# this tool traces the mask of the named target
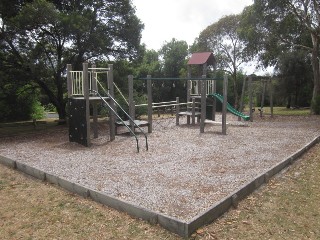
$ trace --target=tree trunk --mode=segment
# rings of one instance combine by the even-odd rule
[[[317,98],[320,97],[320,64],[318,56],[319,50],[319,40],[318,36],[314,33],[311,34],[313,45],[312,58],[313,78],[314,87],[313,88],[312,102],[311,109],[311,113],[316,114],[314,113],[320,114],[318,113],[320,112],[315,110],[320,108],[320,106],[315,106],[320,103],[317,102]]]
[[[56,107],[59,117],[59,124],[63,124],[66,123],[66,109],[64,104],[63,103],[59,103],[57,107],[56,105]]]

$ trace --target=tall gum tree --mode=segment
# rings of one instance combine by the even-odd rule
[[[248,56],[245,50],[245,44],[240,38],[238,33],[238,29],[240,21],[240,15],[229,15],[222,18],[217,22],[209,26],[200,33],[198,40],[199,49],[203,51],[212,51],[217,59],[217,67],[229,73],[232,77],[232,85],[234,98],[235,100],[234,104],[237,108],[239,99],[237,90],[238,88],[237,78],[237,74],[240,69],[241,65],[248,60]]]

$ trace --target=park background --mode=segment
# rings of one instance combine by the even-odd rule
[[[186,40],[173,38],[164,42],[160,49],[147,49],[148,43],[141,43],[144,24],[137,16],[135,7],[132,1],[49,1],[42,0],[30,1],[4,1],[0,3],[1,36],[0,63],[0,121],[7,122],[42,118],[45,112],[57,112],[61,123],[68,117],[67,110],[66,64],[72,64],[74,70],[80,70],[83,62],[95,63],[99,67],[104,67],[111,63],[114,64],[114,80],[126,97],[128,92],[127,79],[130,74],[136,77],[170,77],[183,78],[187,76],[187,62],[193,52],[213,52],[217,62],[216,72],[211,71],[208,77],[228,75],[229,81],[228,101],[238,109],[243,80],[252,61],[258,64],[257,74],[270,67],[275,70],[269,74],[275,87],[274,98],[274,105],[289,108],[310,108],[310,113],[320,114],[320,96],[319,52],[320,36],[319,4],[315,1],[256,1],[243,9],[242,13],[226,15],[204,28],[194,40],[192,44],[188,44]],[[172,100],[178,96],[184,99],[186,95],[185,83],[181,80],[173,83],[156,83],[153,90],[155,102]],[[146,93],[141,83],[137,82],[135,88],[135,99],[137,103],[145,102]],[[255,88],[255,105],[260,106],[262,84],[256,83]],[[264,105],[268,105],[268,96],[266,96]],[[162,28],[169,28],[166,23]],[[185,9],[181,2],[181,10]],[[116,98],[121,102],[121,97]],[[199,75],[196,71],[193,75]]]

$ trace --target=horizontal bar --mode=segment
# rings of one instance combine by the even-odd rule
[[[152,106],[152,108],[156,108],[168,106],[174,106],[181,105],[179,106],[185,105],[192,104],[192,102],[188,102],[188,103],[171,104],[172,105],[158,105]],[[139,105],[135,105],[135,107],[139,107],[146,106],[149,104],[137,104]],[[175,102],[174,100],[172,103]],[[168,103],[170,103],[169,101]]]
[[[104,70],[108,71],[111,69],[107,68],[88,68],[88,70]]]
[[[172,106],[176,106],[179,104],[169,104],[167,105],[161,105],[151,107],[155,109],[156,108],[167,107]]]
[[[185,80],[183,81],[190,80],[196,81],[201,80],[223,80],[223,78],[204,78],[198,77],[200,78],[132,78],[135,80],[147,80],[164,81],[180,81]]]
[[[176,103],[176,101],[170,101],[168,102],[162,102],[156,103],[152,103],[153,105],[157,105],[171,103]]]

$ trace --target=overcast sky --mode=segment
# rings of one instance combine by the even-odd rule
[[[142,43],[146,44],[148,49],[159,50],[165,42],[170,42],[172,38],[176,38],[178,40],[185,40],[190,45],[191,45],[200,32],[206,28],[206,27],[215,22],[225,15],[241,13],[245,6],[253,4],[253,0],[132,0],[133,4],[136,8],[136,14],[140,19],[144,23],[145,27],[142,33]]]

